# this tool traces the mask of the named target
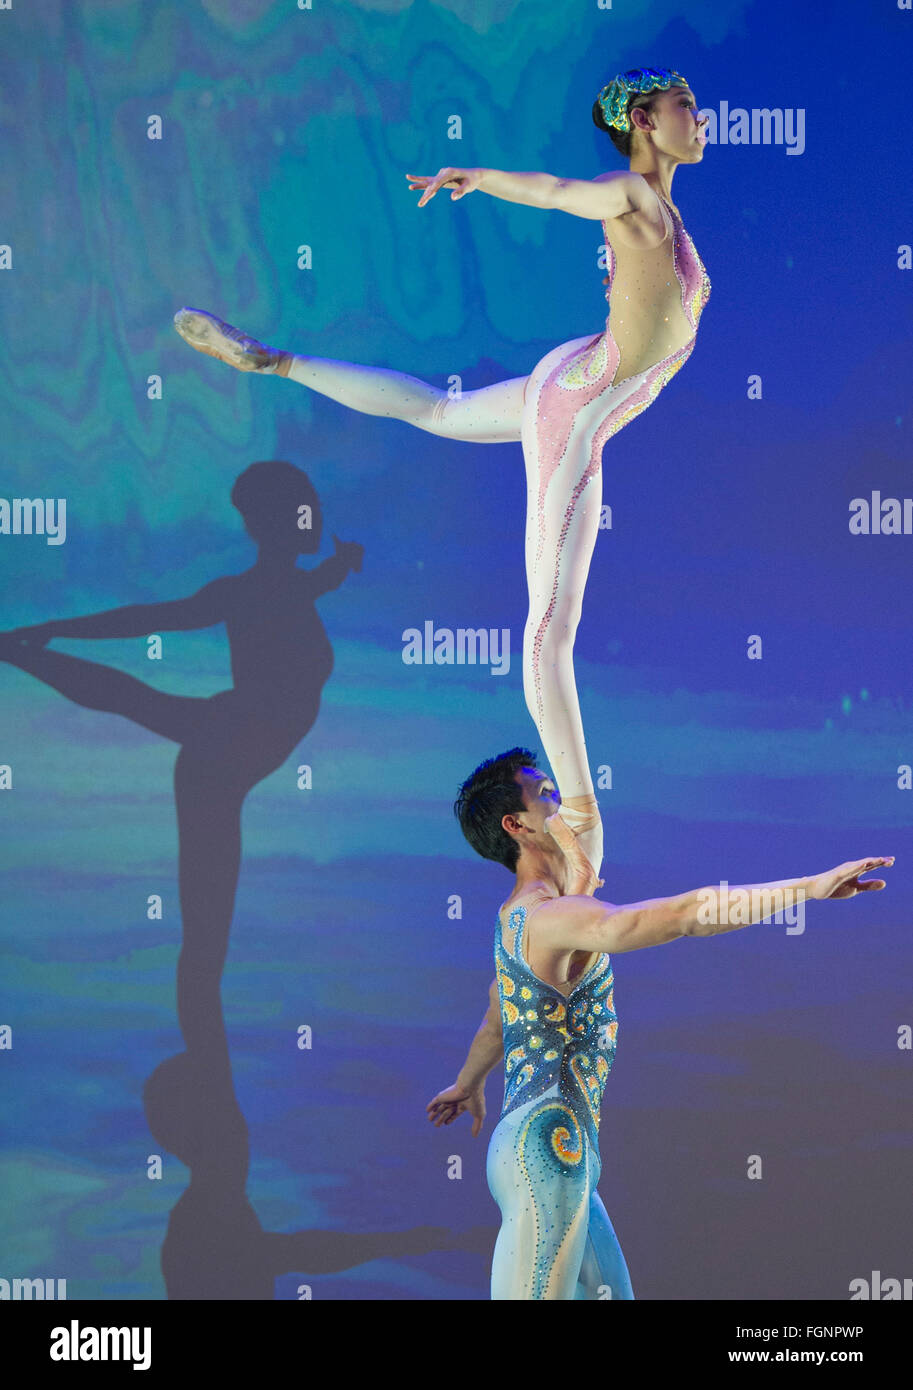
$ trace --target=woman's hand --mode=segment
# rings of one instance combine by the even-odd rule
[[[485,170],[481,168],[456,168],[449,167],[441,169],[435,177],[405,175],[410,182],[410,191],[423,187],[424,191],[416,206],[421,207],[431,199],[439,189],[452,184],[455,188],[451,195],[452,202],[457,200],[469,192],[480,188]]]
[[[429,1119],[437,1127],[449,1124],[466,1110],[473,1116],[472,1137],[477,1136],[481,1129],[486,1113],[483,1083],[470,1089],[456,1083],[450,1087],[440,1092],[426,1107]]]
[[[848,898],[865,891],[880,890],[886,886],[886,881],[882,879],[862,881],[859,876],[863,873],[881,866],[891,866],[894,862],[894,856],[850,861],[842,864],[831,870],[809,877],[807,895],[813,899]]]

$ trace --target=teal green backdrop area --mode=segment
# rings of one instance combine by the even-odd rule
[[[289,381],[241,374],[186,347],[171,325],[181,305],[206,307],[271,345],[398,370],[465,390],[527,373],[555,344],[603,329],[599,223],[477,195],[418,208],[404,175],[457,164],[591,177],[624,164],[589,113],[602,83],[635,63],[676,67],[705,108],[803,110],[805,145],[710,143],[700,164],[677,170],[673,195],[713,282],[694,354],[653,405],[606,445],[602,487],[613,521],[599,536],[577,641],[578,685],[593,772],[606,767],[604,895],[621,904],[719,882],[754,883],[812,873],[861,855],[897,855],[885,893],[809,907],[803,934],[771,924],[616,958],[618,1049],[602,1108],[600,1189],[641,1299],[847,1299],[853,1278],[910,1276],[911,1096],[910,910],[913,732],[911,535],[852,535],[853,498],[911,497],[912,293],[907,71],[913,15],[897,6],[720,0],[712,5],[481,0],[89,2],[16,3],[0,15],[0,387],[2,499],[66,499],[66,539],[0,533],[2,629],[184,597],[256,558],[229,491],[251,461],[283,458],[306,470],[322,498],[325,559],[336,536],[364,545],[364,567],[317,602],[336,659],[313,730],[243,805],[243,860],[222,993],[235,1090],[251,1136],[247,1196],[264,1231],[387,1232],[391,1250],[329,1275],[288,1269],[275,1282],[275,1298],[463,1300],[485,1300],[498,1212],[485,1183],[485,1151],[503,1094],[493,1073],[484,1131],[428,1125],[425,1104],[454,1079],[487,1006],[495,912],[511,888],[504,869],[473,856],[450,811],[459,784],[481,759],[516,744],[539,747],[522,691],[524,476],[520,444],[471,445],[354,413]],[[160,1247],[189,1170],[148,1132],[143,1080],[180,1047],[174,975],[181,938],[172,743],[111,713],[81,708],[12,664],[0,667],[0,760],[13,779],[0,793],[0,1019],[13,1040],[1,1053],[0,1278],[65,1278],[70,1299],[165,1299]],[[164,633],[162,660],[149,660],[145,636],[51,644],[179,695],[209,696],[231,685],[225,627]],[[424,625],[509,630],[510,668],[404,663],[403,631]],[[404,1254],[397,1232],[441,1228]]]

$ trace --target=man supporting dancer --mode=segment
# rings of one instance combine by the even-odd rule
[[[886,887],[883,879],[860,881],[861,873],[894,863],[893,857],[861,858],[816,875],[722,890],[709,887],[621,906],[572,892],[576,871],[546,826],[560,804],[558,791],[527,749],[516,748],[480,764],[463,785],[454,807],[467,840],[479,854],[502,864],[515,875],[513,890],[497,914],[494,945],[496,973],[488,1012],[455,1082],[426,1107],[434,1125],[449,1124],[466,1110],[473,1116],[472,1135],[479,1134],[485,1114],[484,1085],[487,1074],[504,1061],[504,1101],[488,1150],[486,1177],[503,1218],[493,1258],[491,1296],[496,1300],[634,1298],[624,1258],[597,1188],[601,1167],[598,1139],[601,1100],[614,1055],[617,1027],[610,956],[691,937],[718,935],[762,920],[796,901],[844,898]]]

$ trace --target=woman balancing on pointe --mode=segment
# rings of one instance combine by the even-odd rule
[[[361,412],[404,420],[432,434],[477,442],[522,442],[527,474],[526,565],[530,600],[523,654],[524,692],[562,798],[549,829],[576,866],[577,876],[567,891],[594,892],[603,852],[602,827],[588,764],[573,670],[573,646],[600,515],[602,449],[607,440],[649,406],[691,354],[710,287],[706,271],[671,199],[671,180],[678,164],[698,164],[704,155],[704,122],[686,80],[673,70],[636,68],[614,78],[597,96],[592,118],[630,162],[629,170],[603,174],[590,181],[480,168],[440,170],[435,177],[406,175],[422,207],[442,188],[453,186],[452,201],[478,189],[508,201],[561,211],[602,222],[608,254],[609,318],[603,331],[568,341],[549,352],[527,375],[451,397],[442,389],[396,371],[307,356],[267,347],[207,312],[184,307],[174,316],[175,328],[190,345],[240,369],[282,375]]]

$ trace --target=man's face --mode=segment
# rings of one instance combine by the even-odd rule
[[[553,781],[545,773],[533,768],[522,768],[515,775],[514,779],[521,788],[525,810],[516,814],[515,820],[533,834],[523,837],[534,842],[549,834],[544,828],[544,821],[560,809],[560,794]]]

